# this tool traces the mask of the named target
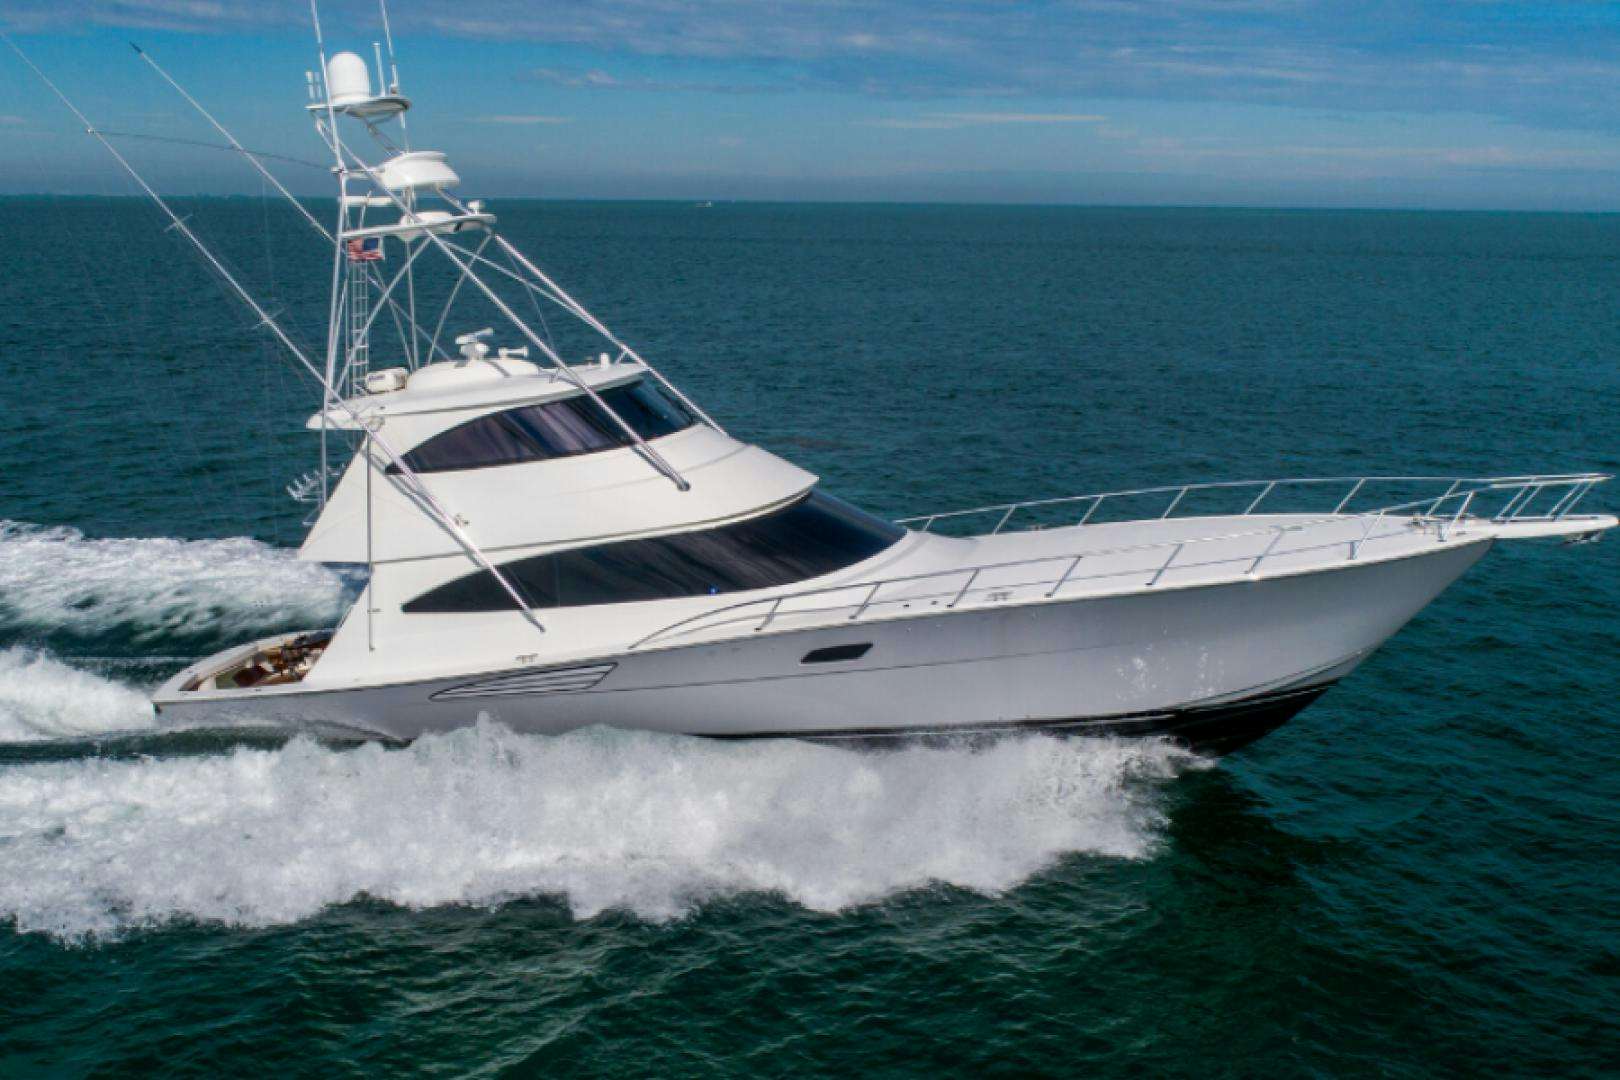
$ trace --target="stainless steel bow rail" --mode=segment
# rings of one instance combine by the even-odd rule
[[[1500,493],[1503,501],[1488,520],[1556,520],[1568,514],[1592,487],[1611,478],[1603,473],[1465,478],[1422,476],[1319,477],[1217,482],[1144,488],[993,505],[900,519],[897,523],[928,533],[940,522],[964,522],[997,516],[991,535],[1004,531],[1014,519],[1044,513],[1040,527],[1050,520],[1050,512],[1084,508],[1079,517],[1058,524],[1090,524],[1106,504],[1137,504],[1163,499],[1165,509],[1149,516],[1158,520],[1198,515],[1187,512],[1206,494],[1236,498],[1217,513],[1233,514],[1232,505],[1241,506],[1237,516],[1257,515],[1276,493],[1323,493],[1322,507],[1331,504],[1330,516],[1351,513],[1353,504],[1369,501],[1369,492],[1422,485],[1447,485],[1445,490],[1433,498],[1432,516],[1458,497],[1472,504],[1472,497]],[[1533,519],[1528,512],[1546,491],[1560,491],[1564,497]],[[1403,508],[1426,500],[1399,500]],[[1396,505],[1365,510],[1397,510]]]
[[[1010,521],[1039,509],[1045,516],[1028,528],[1048,528],[1052,512],[1064,508],[1067,526],[1094,524],[1104,503],[1140,498],[1163,499],[1165,509],[1135,522],[1201,516],[1188,511],[1206,492],[1238,497],[1243,509],[1221,519],[1256,517],[1269,501],[1268,514],[1299,514],[1276,508],[1282,493],[1308,491],[1333,503],[1330,512],[1305,510],[1306,519],[1128,545],[1096,548],[818,588],[735,604],[677,621],[637,641],[631,649],[712,632],[751,633],[792,629],[1014,601],[1050,600],[1082,583],[1118,579],[1127,587],[1156,587],[1168,572],[1229,566],[1232,579],[1256,576],[1267,561],[1342,549],[1342,556],[1317,562],[1358,560],[1370,544],[1422,532],[1443,543],[1474,525],[1563,521],[1596,485],[1612,478],[1608,474],[1586,473],[1485,478],[1407,477],[1307,478],[1191,484],[1037,500],[907,518],[897,522],[927,533],[938,522],[996,517],[988,536],[1008,531]],[[1355,512],[1349,508],[1370,490],[1444,484],[1443,491]],[[1199,559],[1201,549],[1247,540],[1238,550]],[[1299,542],[1281,546],[1287,536]],[[1102,565],[1080,572],[1087,563]]]

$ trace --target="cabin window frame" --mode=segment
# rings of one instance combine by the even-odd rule
[[[404,465],[417,475],[463,472],[571,458],[631,447],[634,443],[606,411],[585,393],[491,412],[453,426],[426,439],[401,456]],[[646,441],[685,431],[703,422],[697,413],[645,377],[597,390],[607,406]],[[481,458],[468,452],[479,446],[489,450],[507,446],[509,455],[490,453]],[[390,462],[383,471],[394,476],[401,472],[399,463]],[[448,449],[454,447],[463,451],[459,459]]]

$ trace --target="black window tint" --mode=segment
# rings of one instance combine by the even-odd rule
[[[500,569],[534,608],[585,606],[717,594],[774,587],[828,574],[880,553],[904,535],[904,530],[818,491],[787,508],[765,516],[709,530],[612,543],[513,561]],[[511,600],[492,575],[481,571],[441,586],[403,605],[406,613],[440,613],[502,610],[511,607]]]
[[[460,462],[476,462],[479,466],[518,462],[530,458],[533,453],[532,444],[523,431],[510,421],[510,414],[498,414],[461,425],[431,439],[404,457],[406,463],[414,472],[432,472],[463,467]]]
[[[604,393],[603,398],[625,421],[645,439],[667,435],[693,425],[697,419],[680,401],[661,387],[644,380],[631,386],[615,388]]]
[[[531,448],[530,460],[570,456],[612,448],[623,444],[626,440],[621,429],[590,398],[580,398],[513,410],[498,417],[518,430]]]
[[[479,468],[578,455],[631,445],[632,440],[612,417],[587,395],[559,401],[527,406],[481,417],[436,435],[403,456],[412,472],[425,473]],[[658,386],[644,380],[601,391],[599,397],[643,439],[652,439],[682,430],[696,423],[696,417],[671,395]],[[391,465],[388,472],[399,471]]]

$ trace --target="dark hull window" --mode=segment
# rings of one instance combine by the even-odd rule
[[[793,505],[762,517],[702,531],[611,543],[518,560],[499,569],[534,608],[569,607],[678,598],[775,587],[828,574],[878,554],[902,537],[905,531],[830,496],[815,491]],[[403,605],[405,613],[447,613],[511,609],[512,601],[492,575],[481,571],[442,585]]]
[[[403,456],[404,463],[415,473],[428,473],[481,468],[584,454],[631,445],[631,440],[618,425],[590,396],[582,396],[518,408],[481,417],[438,434]],[[600,391],[598,396],[642,438],[650,440],[695,425],[696,417],[678,400],[653,383],[645,380]],[[398,466],[389,465],[387,472],[398,473]]]

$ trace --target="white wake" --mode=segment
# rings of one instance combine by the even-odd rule
[[[776,893],[815,911],[836,911],[939,882],[992,894],[1015,886],[1068,852],[1137,859],[1151,852],[1161,824],[1158,783],[1198,760],[1162,744],[1018,737],[977,750],[921,748],[871,754],[786,741],[736,744],[595,729],[561,737],[521,736],[487,723],[392,751],[372,745],[342,752],[299,739],[278,750],[240,748],[217,756],[130,760],[87,759],[0,767],[0,919],[62,937],[116,933],[179,918],[258,926],[291,922],[363,895],[410,907],[493,904],[518,896],[560,896],[579,918],[618,908],[652,920],[679,917],[707,899],[753,892]]]
[[[288,625],[330,626],[341,613],[345,585],[343,577],[322,565],[297,561],[291,552],[247,538],[189,541],[167,538],[90,539],[70,527],[50,527],[0,520],[0,624],[13,631],[94,636],[120,631],[138,642],[171,635],[202,636],[242,635]]]
[[[117,682],[71,667],[42,651],[22,647],[0,648],[0,744],[81,738],[149,729],[154,726],[154,712],[146,694]],[[0,866],[4,865],[3,849],[0,849]]]

